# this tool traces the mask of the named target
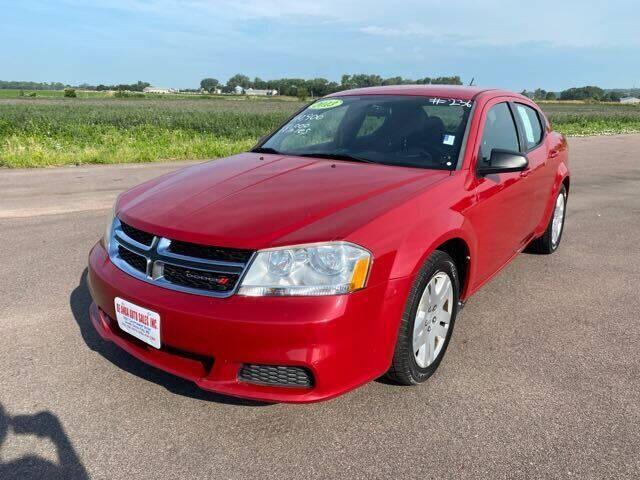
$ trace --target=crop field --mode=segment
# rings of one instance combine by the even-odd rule
[[[17,98],[17,91],[0,91],[0,167],[33,167],[98,163],[149,162],[161,160],[198,159],[226,156],[250,148],[258,138],[273,129],[304,104],[284,98],[268,99],[264,98],[193,96],[143,96],[139,98],[109,98],[102,92],[87,92],[87,96],[71,99],[62,98],[62,92],[37,92],[37,98]],[[558,103],[542,103],[556,129],[568,135],[589,135],[640,132],[640,107],[611,104]]]
[[[583,136],[640,132],[640,106],[606,103],[544,102],[540,102],[540,106],[547,115],[555,128],[566,135],[571,136]]]
[[[71,164],[145,162],[166,160],[213,158],[232,154],[250,148],[258,138],[278,125],[301,105],[296,102],[249,100],[123,100],[118,99],[90,100],[43,100],[0,101],[0,167],[33,167]]]

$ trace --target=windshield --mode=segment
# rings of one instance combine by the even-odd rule
[[[456,165],[472,103],[465,100],[416,96],[365,95],[357,96],[332,97],[315,102],[283,126],[256,150],[291,155],[311,156],[423,168],[453,170]]]

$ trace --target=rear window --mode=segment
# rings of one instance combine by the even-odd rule
[[[525,149],[530,150],[540,144],[543,136],[543,129],[537,112],[531,107],[521,104],[516,104],[516,108],[517,114],[523,127],[525,140]]]

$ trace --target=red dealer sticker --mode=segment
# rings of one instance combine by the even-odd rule
[[[160,338],[160,318],[159,314],[150,310],[141,307],[120,298],[115,297],[115,305],[116,315],[119,327],[124,331],[152,346],[159,349],[161,345]]]

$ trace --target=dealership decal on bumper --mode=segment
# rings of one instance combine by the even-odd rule
[[[161,347],[160,338],[160,318],[159,314],[150,310],[141,307],[120,298],[116,296],[115,301],[115,307],[118,324],[121,329],[126,332],[148,344],[158,349]]]

